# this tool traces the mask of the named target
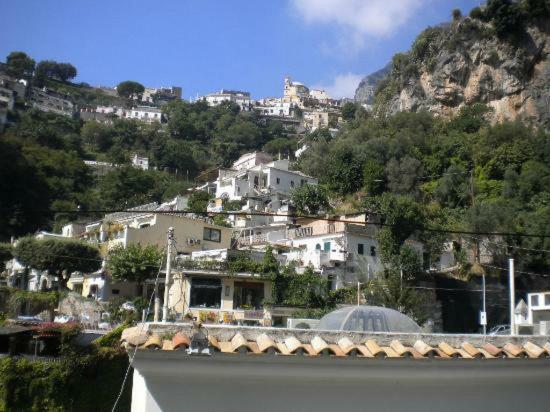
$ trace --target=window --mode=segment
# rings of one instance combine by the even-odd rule
[[[364,244],[360,243],[359,242],[357,252],[359,255],[363,255],[364,253]]]
[[[251,282],[235,282],[234,286],[233,309],[242,309],[255,310],[263,308],[264,291],[264,287],[263,283]]]
[[[280,184],[280,179],[278,176],[276,179],[276,184]]]
[[[190,296],[191,294],[190,303],[190,307],[207,308],[219,308],[221,303],[221,293],[222,287],[220,279],[208,278],[192,278]]]
[[[532,295],[530,299],[531,301],[531,306],[538,306],[539,304],[539,296],[537,295]]]
[[[258,176],[254,176],[254,187],[257,187],[259,184],[259,180]]]
[[[203,239],[209,241],[217,242],[221,242],[221,231],[218,229],[206,228],[205,226],[203,233]]]
[[[370,249],[370,255],[374,257],[375,255],[376,257],[376,248],[375,246],[371,246]]]
[[[267,177],[264,176],[262,179],[262,184],[264,187],[267,186]]]
[[[118,289],[112,289],[112,292],[110,292],[114,295],[118,295],[120,294],[120,290]]]
[[[324,242],[324,250],[325,252],[329,252],[331,249],[331,242]]]
[[[317,250],[321,250],[321,245],[320,244],[316,244],[315,249]]]
[[[294,188],[295,184],[294,186],[294,181],[290,181],[290,184],[291,188]]]
[[[545,297],[545,306],[550,306],[550,294],[546,294]]]

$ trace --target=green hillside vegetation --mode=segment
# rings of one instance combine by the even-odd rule
[[[484,120],[484,115],[489,109],[482,105],[462,108],[459,116],[449,122],[434,118],[427,112],[398,114],[382,118],[357,118],[349,122],[334,138],[321,131],[311,136],[311,146],[295,165],[304,172],[318,177],[321,184],[328,188],[337,212],[364,211],[377,211],[386,217],[386,223],[398,224],[397,234],[387,233],[393,239],[386,250],[391,251],[391,245],[399,245],[411,233],[417,233],[427,244],[435,256],[439,250],[441,237],[422,230],[426,228],[437,228],[483,232],[521,232],[550,235],[550,135],[547,131],[530,128],[520,123],[505,123],[492,126]],[[509,244],[534,249],[550,250],[550,239],[510,237],[502,240]],[[531,268],[546,269],[550,263],[548,254],[534,252],[522,257],[521,261]],[[495,251],[503,262],[508,251],[501,248]]]

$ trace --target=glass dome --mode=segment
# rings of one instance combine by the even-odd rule
[[[417,333],[421,331],[419,326],[409,317],[393,309],[375,306],[348,306],[336,310],[324,316],[318,324],[317,329],[326,330],[361,331],[368,332],[392,332]]]

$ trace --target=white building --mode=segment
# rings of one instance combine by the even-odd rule
[[[203,97],[199,98],[199,100],[203,99],[207,102],[209,106],[217,106],[224,102],[232,102],[239,106],[242,111],[247,111],[251,110],[252,106],[251,100],[249,92],[222,89],[220,92],[216,93],[209,94]]]
[[[288,102],[283,102],[276,105],[258,105],[253,108],[260,114],[266,116],[271,116],[288,117],[293,116],[293,111],[295,104]]]
[[[522,299],[515,308],[515,319],[516,329],[513,333],[541,335],[550,335],[550,291],[544,292],[527,293],[527,303]]]
[[[162,110],[156,107],[144,106],[138,106],[131,109],[118,108],[116,113],[119,117],[127,119],[132,119],[142,121],[148,123],[162,122]]]
[[[134,154],[132,158],[132,165],[137,168],[144,170],[148,170],[149,168],[149,161],[148,157],[141,157],[137,155],[139,154]]]
[[[226,170],[220,169],[218,178],[216,181],[216,198],[234,200],[240,200],[244,197],[252,197],[277,194],[282,195],[289,196],[291,191],[306,184],[311,184],[316,185],[318,181],[314,178],[306,175],[301,172],[289,170],[289,159],[283,159],[264,164],[259,164],[249,168],[234,169]]]

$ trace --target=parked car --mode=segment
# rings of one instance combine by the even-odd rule
[[[489,335],[495,336],[496,335],[509,335],[510,333],[510,326],[508,325],[497,325],[495,326],[489,330]]]

